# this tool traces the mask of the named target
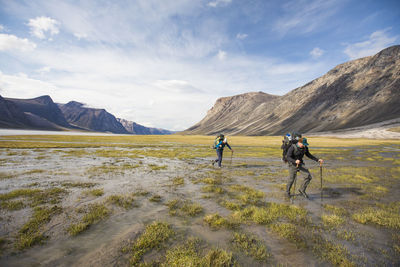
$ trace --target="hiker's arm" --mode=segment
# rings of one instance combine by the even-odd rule
[[[290,162],[294,164],[296,164],[296,161],[293,157],[293,152],[294,150],[293,146],[290,146],[287,152],[286,157],[289,163]]]
[[[305,153],[306,156],[311,159],[317,162],[319,162],[319,159],[314,156],[309,152],[308,148],[307,146]]]
[[[227,145],[229,149],[233,151],[229,144],[227,142],[226,145]]]

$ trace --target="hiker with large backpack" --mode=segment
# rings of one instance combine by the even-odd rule
[[[230,146],[227,141],[227,138],[222,134],[221,134],[217,136],[214,142],[214,147],[212,148],[216,149],[217,157],[218,158],[212,161],[212,165],[214,166],[214,164],[218,162],[218,167],[222,168],[221,167],[221,166],[223,155],[223,150],[226,145],[232,152],[233,154],[233,150]]]
[[[284,158],[287,160],[289,169],[289,175],[288,182],[286,188],[286,194],[290,199],[290,190],[297,176],[297,172],[303,172],[306,176],[299,190],[300,194],[306,198],[309,198],[306,192],[306,189],[312,178],[312,177],[309,171],[305,166],[303,159],[304,155],[313,160],[322,164],[323,160],[317,158],[310,153],[308,147],[309,145],[306,138],[301,137],[301,135],[297,135],[297,137],[294,133],[291,137],[291,143],[287,150],[286,154]]]

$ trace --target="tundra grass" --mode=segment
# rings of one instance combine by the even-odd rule
[[[85,182],[87,183],[83,182],[63,182],[61,185],[68,188],[72,188],[76,187],[81,188],[89,188],[93,187],[97,185],[97,183]]]
[[[156,221],[148,225],[147,225],[144,231],[136,240],[132,246],[131,250],[131,254],[130,263],[134,266],[138,266],[144,254],[153,249],[158,248],[170,238],[175,234],[171,227],[168,223]]]
[[[203,221],[210,227],[214,230],[217,230],[223,228],[231,228],[231,229],[236,227],[240,224],[231,218],[225,218],[221,216],[217,213],[213,213],[215,214],[209,214],[205,216],[204,215]]]
[[[168,267],[195,266],[204,267],[208,266],[225,267],[229,267],[235,264],[232,255],[233,254],[222,249],[211,249],[203,256],[198,246],[199,241],[196,239],[190,239],[183,244],[174,247],[166,252],[165,261],[160,265],[163,267]]]
[[[179,186],[184,185],[184,178],[182,177],[176,177],[172,179],[172,185],[175,186]]]
[[[96,203],[94,204],[90,204],[82,208],[78,209],[78,212],[83,213],[85,213],[84,214],[80,222],[71,224],[67,230],[70,234],[70,235],[74,236],[82,232],[87,229],[92,225],[99,222],[100,221],[109,216],[110,212],[110,211],[104,204],[100,203]]]
[[[20,189],[14,190],[8,193],[0,194],[0,201],[6,201],[11,199],[20,198],[29,198],[29,205],[32,207],[36,207],[36,206],[49,203],[50,204],[56,204],[60,202],[62,196],[67,193],[63,188],[54,187],[56,188],[51,188],[43,190],[41,189]]]
[[[157,203],[162,201],[162,197],[159,195],[154,195],[150,197],[149,200],[149,201],[153,202],[157,202]]]
[[[84,195],[89,195],[97,197],[99,197],[103,195],[104,195],[104,190],[101,188],[97,188],[99,189],[94,189],[88,190],[83,192]]]
[[[169,214],[173,216],[189,216],[193,217],[198,215],[203,212],[203,208],[200,204],[196,203],[191,202],[193,201],[187,200],[174,199],[169,201],[166,205],[167,205],[169,209]]]
[[[250,256],[259,261],[266,262],[271,256],[271,255],[268,251],[267,247],[264,245],[262,241],[258,239],[253,235],[251,235],[246,233],[242,233],[235,232],[233,235],[232,242],[234,247],[248,256]]]
[[[132,207],[135,199],[133,195],[112,195],[108,197],[106,201],[109,203],[116,205],[123,208],[128,209]]]
[[[364,224],[370,224],[377,225],[388,228],[396,229],[400,229],[400,202],[393,202],[388,204],[377,204],[377,207],[367,207],[360,211],[353,214],[352,218],[357,222]]]
[[[9,211],[13,211],[22,209],[26,206],[25,205],[23,201],[2,201],[0,204],[1,209],[5,209]]]
[[[323,214],[321,217],[324,227],[328,229],[336,228],[344,224],[345,222],[345,221],[341,216],[334,214],[330,215],[326,214]]]
[[[22,227],[19,231],[16,239],[15,246],[16,248],[21,250],[42,242],[47,238],[43,233],[42,229],[45,224],[48,223],[53,215],[61,212],[61,207],[54,206],[50,208],[46,207],[36,207],[32,216],[30,220],[25,224]]]
[[[293,243],[298,247],[305,247],[306,245],[304,238],[303,238],[299,232],[299,231],[295,225],[291,223],[285,223],[279,222],[281,223],[275,223],[270,225],[269,229],[270,229],[277,234],[282,237]]]

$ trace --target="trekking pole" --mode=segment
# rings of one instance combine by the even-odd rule
[[[322,202],[323,191],[323,187],[322,172],[322,162],[320,162],[320,184],[321,196],[321,200]]]

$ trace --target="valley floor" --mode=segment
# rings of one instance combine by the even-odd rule
[[[284,190],[288,174],[287,166],[281,162],[280,137],[228,137],[235,154],[226,149],[222,169],[211,166],[215,152],[211,147],[213,136],[76,136],[33,135],[29,136],[0,136],[0,266],[268,266],[400,266],[400,141],[384,140],[345,139],[309,137],[310,152],[326,161],[322,169],[322,192],[320,167],[313,161],[305,161],[313,176],[308,190],[310,201],[297,194],[290,199],[285,198]],[[296,185],[296,190],[304,178],[300,175]]]

